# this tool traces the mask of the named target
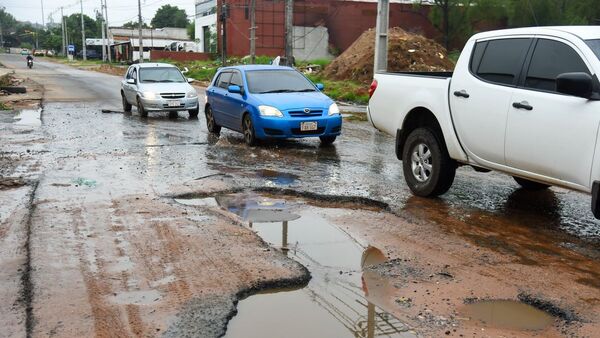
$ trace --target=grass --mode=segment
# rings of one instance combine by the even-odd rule
[[[361,104],[367,104],[369,100],[368,91],[368,87],[363,84],[351,81],[343,81],[329,80],[318,74],[317,75],[311,74],[307,74],[307,76],[313,83],[321,83],[325,85],[324,93],[333,99],[333,100]]]
[[[9,110],[13,109],[10,106],[3,102],[0,102],[0,110],[4,111]]]

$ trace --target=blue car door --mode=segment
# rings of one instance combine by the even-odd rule
[[[215,82],[214,86],[210,90],[210,96],[212,96],[212,101],[211,105],[215,121],[218,125],[230,128],[231,121],[228,120],[228,117],[225,112],[226,110],[225,95],[228,94],[227,88],[229,84],[231,77],[231,72],[227,71],[223,71],[219,76]]]
[[[233,72],[229,84],[238,86],[242,89],[242,93],[232,93],[228,92],[225,94],[224,105],[223,105],[225,110],[224,113],[227,117],[228,122],[230,123],[229,128],[240,131],[242,130],[242,115],[245,110],[244,88],[241,73],[237,70]]]

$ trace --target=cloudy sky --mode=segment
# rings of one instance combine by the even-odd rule
[[[60,22],[60,6],[64,6],[64,14],[69,15],[73,13],[79,13],[80,9],[80,4],[79,0],[34,0],[30,1],[16,0],[0,0],[0,7],[5,7],[5,10],[15,16],[16,20],[42,23],[42,1],[44,10],[44,21],[48,22],[50,14],[55,22]],[[137,20],[137,0],[106,0],[108,8],[108,17],[110,26],[118,26],[128,21]],[[142,15],[145,22],[149,23],[158,8],[163,5],[168,4],[185,9],[188,16],[194,14],[194,0],[142,0]],[[83,0],[83,13],[93,17],[95,11],[100,9],[100,0]]]

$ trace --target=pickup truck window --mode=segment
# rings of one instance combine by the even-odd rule
[[[507,85],[516,85],[516,81],[522,67],[526,53],[531,43],[531,39],[527,38],[512,38],[508,39],[501,39],[488,41],[479,66],[475,74],[486,81]]]
[[[600,60],[600,39],[595,39],[593,40],[587,40],[586,42],[595,54],[598,59]]]
[[[567,45],[559,41],[544,39],[540,39],[537,43],[528,70],[524,86],[527,88],[556,92],[556,79],[560,74],[574,72],[583,72],[591,75],[586,65],[577,52]]]

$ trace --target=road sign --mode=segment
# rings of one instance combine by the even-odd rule
[[[75,51],[75,45],[68,45],[68,52],[70,53],[74,53]]]

